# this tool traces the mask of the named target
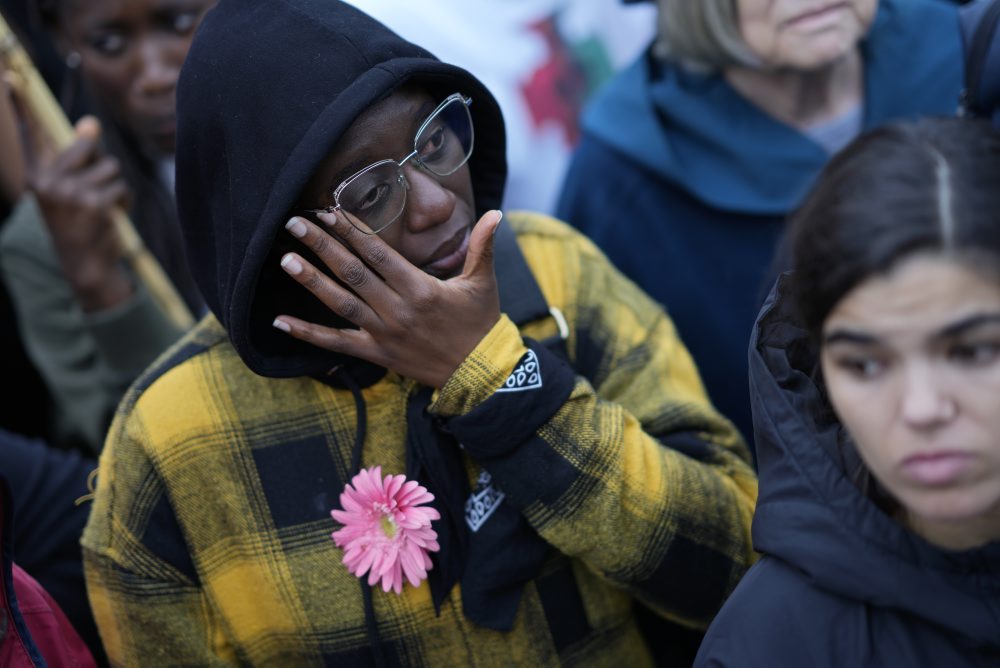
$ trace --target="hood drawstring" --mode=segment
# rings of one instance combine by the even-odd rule
[[[361,458],[367,427],[366,404],[360,386],[351,375],[344,365],[338,365],[329,373],[336,376],[351,393],[355,403],[356,413],[356,432],[354,444],[352,448],[350,478],[357,474],[361,468]],[[374,657],[375,665],[380,667],[388,665],[385,658],[375,617],[372,590],[366,579],[359,578],[364,604],[366,630],[368,638]]]
[[[356,413],[356,431],[355,440],[352,450],[349,478],[355,475],[361,470],[361,456],[367,428],[366,405],[360,386],[347,369],[345,365],[341,364],[333,368],[328,374],[336,376],[351,393],[355,403]]]

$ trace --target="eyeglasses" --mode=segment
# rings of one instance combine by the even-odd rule
[[[333,191],[334,206],[305,210],[312,213],[344,211],[365,223],[369,229],[361,229],[349,218],[353,226],[367,234],[377,234],[384,230],[399,218],[405,207],[406,193],[410,186],[403,171],[403,165],[411,159],[424,170],[438,177],[446,177],[456,172],[468,161],[473,149],[474,130],[470,111],[471,99],[457,93],[447,97],[420,126],[415,136],[413,151],[398,162],[391,159],[378,161],[357,172],[339,184]]]

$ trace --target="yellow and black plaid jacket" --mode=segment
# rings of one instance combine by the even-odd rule
[[[373,589],[379,637],[392,661],[408,665],[645,665],[651,658],[632,618],[635,599],[682,625],[704,628],[754,558],[749,535],[757,484],[745,448],[733,428],[710,407],[691,359],[662,310],[616,271],[591,243],[562,224],[540,216],[510,216],[518,242],[548,302],[562,311],[569,326],[570,395],[527,435],[509,416],[532,414],[531,392],[497,392],[528,352],[522,336],[542,340],[558,331],[550,318],[519,329],[504,316],[434,398],[430,411],[454,424],[471,482],[479,475],[478,457],[489,458],[489,472],[538,533],[561,554],[525,587],[512,632],[503,633],[474,626],[463,616],[459,586],[454,587],[437,615],[427,585],[405,586],[402,596]],[[370,661],[362,591],[329,536],[336,527],[329,514],[348,476],[357,420],[352,394],[310,378],[260,378],[243,365],[217,321],[209,317],[142,376],[120,406],[101,458],[96,498],[83,541],[89,596],[109,658],[118,665],[349,665]],[[416,384],[391,373],[362,391],[369,416],[362,463],[393,473],[405,471],[405,408]],[[542,394],[546,386],[547,360],[542,358]]]

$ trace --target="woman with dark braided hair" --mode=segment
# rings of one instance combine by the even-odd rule
[[[130,381],[182,332],[166,317],[124,261],[109,215],[113,205],[124,205],[141,236],[193,312],[201,311],[201,299],[186,270],[173,201],[174,106],[176,81],[196,25],[213,2],[206,0],[40,0],[35,8],[71,68],[77,91],[100,118],[86,117],[77,124],[75,142],[63,152],[52,152],[29,131],[21,133],[25,151],[10,150],[17,133],[5,135],[5,167],[26,166],[14,175],[4,197],[20,198],[0,237],[0,275],[11,294],[25,346],[57,402],[53,438],[60,445],[82,445],[88,456],[0,431],[0,475],[9,481],[14,517],[10,535],[18,563],[51,594],[99,661],[104,656],[86,597],[79,542],[89,507],[73,505],[86,491],[87,474],[97,465],[92,456],[101,449],[110,414]],[[33,129],[32,119],[26,115],[17,123],[10,105],[1,105],[0,126]]]
[[[61,436],[99,452],[114,405],[137,374],[182,333],[163,312],[124,261],[124,252],[112,225],[111,212],[116,205],[128,210],[139,234],[193,312],[201,311],[202,302],[186,268],[173,201],[173,167],[176,81],[196,26],[212,0],[153,2],[38,0],[37,11],[98,117],[83,117],[76,125],[73,145],[56,153],[25,134],[29,164],[28,195],[21,198],[0,238],[0,267],[13,299],[26,348],[56,400]]]

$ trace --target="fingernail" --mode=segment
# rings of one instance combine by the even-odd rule
[[[317,214],[318,218],[325,224],[330,227],[333,227],[337,221],[337,217],[336,212],[330,212],[322,211]]]
[[[298,218],[296,217],[291,219],[286,223],[285,227],[293,236],[300,238],[305,236],[307,232],[307,226]]]
[[[95,139],[100,135],[101,125],[93,115],[85,115],[77,121],[75,128],[77,135],[81,137],[87,137]]]
[[[497,218],[491,235],[495,237],[496,234],[503,217],[503,212],[500,210],[496,210]]]
[[[277,329],[284,332],[289,333],[291,330],[290,326],[284,321],[277,318],[273,321],[272,326]]]
[[[302,272],[303,267],[294,254],[286,254],[282,259],[280,264],[289,274],[296,275]]]

